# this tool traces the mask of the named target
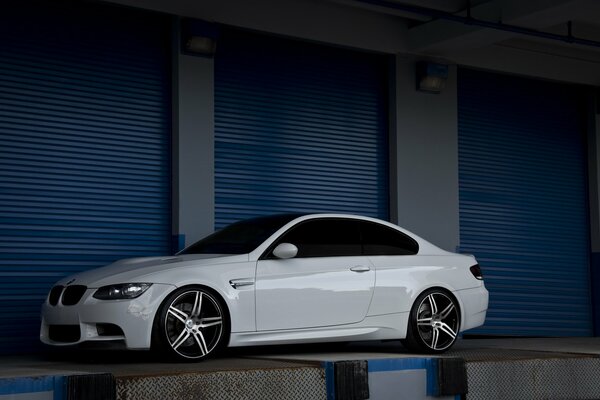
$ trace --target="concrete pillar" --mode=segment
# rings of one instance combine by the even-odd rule
[[[173,164],[174,220],[174,234],[179,236],[180,248],[183,241],[188,245],[214,231],[214,72],[214,60],[211,58],[178,54],[177,78],[176,82],[177,88],[174,98],[177,110],[173,114],[173,119],[177,118],[173,140],[174,160]]]
[[[600,336],[600,139],[598,136],[600,132],[600,90],[596,93],[589,96],[588,121],[587,131],[588,135],[588,166],[590,217],[590,243],[591,247],[590,268],[591,291],[594,332],[595,336]]]
[[[395,192],[397,207],[391,214],[397,211],[398,224],[449,251],[455,251],[460,242],[459,229],[458,141],[456,66],[450,66],[448,79],[444,90],[439,94],[432,94],[416,91],[415,84],[415,64],[417,59],[407,56],[396,56],[396,71],[395,122],[396,138],[390,142],[395,148],[395,168],[391,172],[396,183],[390,186]]]

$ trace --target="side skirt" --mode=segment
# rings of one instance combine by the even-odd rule
[[[361,323],[347,325],[287,330],[246,332],[231,332],[229,347],[260,345],[274,345],[279,344],[348,341],[377,340],[404,339],[406,335],[409,312],[366,317]]]

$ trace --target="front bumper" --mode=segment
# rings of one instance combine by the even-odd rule
[[[54,307],[47,300],[42,307],[42,320],[40,332],[40,340],[46,344],[59,346],[76,344],[93,341],[97,342],[106,341],[124,341],[127,349],[149,349],[151,344],[151,337],[154,318],[162,302],[176,287],[172,285],[160,284],[154,284],[137,299],[123,300],[99,300],[92,297],[96,289],[87,289],[78,303],[74,305],[63,305],[61,300]]]

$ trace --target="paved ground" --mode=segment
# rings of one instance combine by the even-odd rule
[[[525,350],[547,352],[556,352],[578,354],[589,354],[600,355],[600,336],[593,338],[559,338],[505,339],[475,339],[465,340],[458,342],[456,347],[459,349],[472,349],[481,348],[496,349],[519,350]]]
[[[443,354],[444,357],[462,357],[469,359],[468,355],[476,356],[480,354],[493,357],[504,358],[511,354],[521,354],[526,357],[533,354],[544,358],[549,357],[581,355],[591,355],[600,356],[600,337],[595,338],[537,338],[515,339],[473,339],[459,340],[451,350]],[[355,360],[397,358],[432,357],[428,355],[418,355],[408,352],[397,340],[388,342],[359,342],[346,344],[321,345],[315,350],[309,346],[297,347],[267,347],[243,350],[249,356],[281,360],[326,361]]]
[[[148,352],[106,351],[86,351],[76,350],[50,351],[42,354],[0,357],[0,378],[95,372],[109,372],[116,376],[154,375],[232,370],[263,369],[282,368],[307,365],[314,365],[322,361],[356,360],[394,358],[431,357],[426,355],[416,355],[405,350],[397,340],[388,342],[364,342],[344,344],[331,344],[284,346],[272,346],[228,349],[220,357],[198,363],[163,363]],[[600,338],[549,338],[531,339],[478,339],[460,340],[445,356],[469,359],[544,358],[555,358],[585,356],[600,356]]]

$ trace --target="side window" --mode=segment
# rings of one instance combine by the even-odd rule
[[[413,255],[418,253],[419,247],[416,241],[403,233],[389,227],[371,222],[361,221],[360,225],[361,227],[363,250],[363,255]]]
[[[298,253],[297,257],[320,257],[343,256],[354,256],[361,255],[361,249],[359,228],[358,221],[354,220],[332,219],[321,219],[317,220],[310,220],[300,223],[282,236],[276,243],[291,243],[298,247]]]

